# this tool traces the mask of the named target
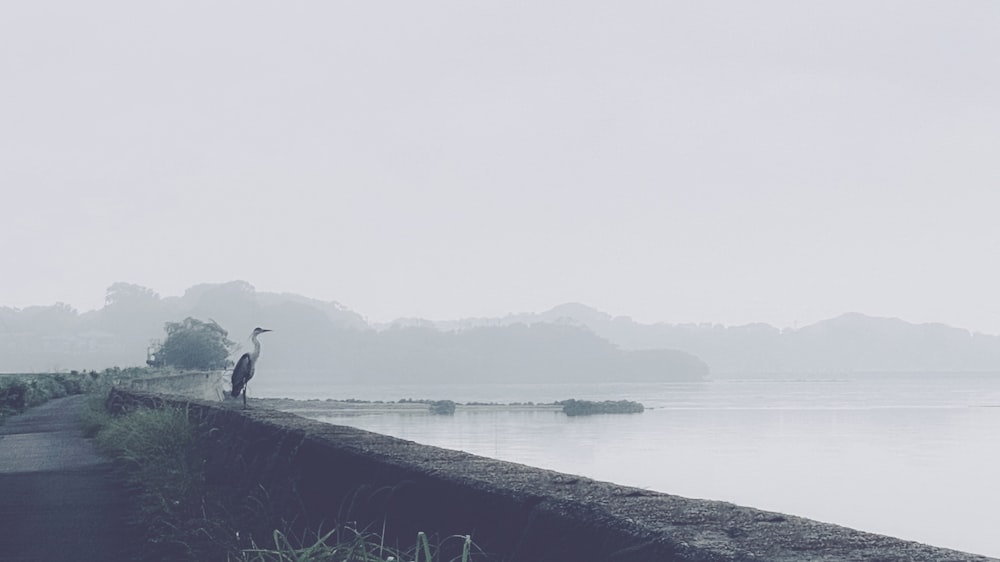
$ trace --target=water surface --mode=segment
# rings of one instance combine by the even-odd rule
[[[398,413],[317,418],[423,443],[682,496],[720,500],[792,514],[945,547],[1000,557],[1000,375],[867,375],[814,380],[774,379],[713,380],[701,383],[668,384],[356,386],[257,388],[258,394],[299,398],[351,398],[394,401],[403,398],[451,399],[460,402],[546,402],[568,398],[637,400],[648,406],[644,414],[571,417],[552,411],[458,411],[453,417]]]

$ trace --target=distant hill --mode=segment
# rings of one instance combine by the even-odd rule
[[[118,283],[109,288],[104,308],[82,314],[65,305],[0,310],[0,372],[87,369],[144,364],[150,341],[164,338],[163,324],[190,316],[215,321],[229,331],[230,338],[247,347],[249,333],[257,325],[276,330],[263,338],[265,361],[270,369],[322,377],[329,382],[429,383],[434,382],[562,382],[695,380],[707,376],[708,366],[692,354],[670,349],[624,350],[585,327],[551,322],[511,323],[475,326],[460,330],[440,330],[428,321],[403,322],[380,329],[370,326],[361,315],[336,302],[325,302],[293,294],[259,293],[247,282],[196,285],[179,297],[160,298],[155,292],[137,285]]]
[[[0,307],[0,372],[103,369],[107,367],[144,365],[151,342],[164,339],[164,322],[181,320],[188,316],[215,320],[228,330],[231,340],[248,345],[248,334],[257,325],[288,323],[304,331],[311,326],[321,335],[331,330],[362,330],[370,328],[360,315],[335,302],[324,302],[295,295],[258,292],[247,282],[235,281],[221,284],[203,284],[192,287],[179,297],[162,298],[149,288],[125,283],[116,283],[108,288],[104,308],[81,314],[65,304],[20,308]],[[302,341],[309,343],[313,334],[303,333]],[[327,342],[323,341],[318,346],[325,347]]]
[[[625,351],[585,329],[544,323],[516,324],[499,327],[479,327],[460,331],[446,332],[424,327],[398,327],[364,333],[360,344],[330,355],[330,375],[354,382],[374,381],[415,383],[474,382],[653,382],[700,379],[708,374],[708,367],[692,354],[671,350]]]
[[[471,319],[437,324],[440,329],[462,329],[482,325],[496,326],[511,323],[550,322],[584,327],[625,349],[633,350],[663,348],[683,350],[702,358],[709,366],[713,375],[763,373],[822,374],[858,372],[943,372],[1000,371],[1000,337],[975,333],[941,324],[915,324],[892,318],[882,318],[850,313],[798,329],[781,330],[767,324],[753,324],[729,327],[713,324],[640,324],[627,317],[616,317],[578,303],[569,303],[541,313],[513,315],[496,319]]]
[[[0,308],[0,372],[99,369],[111,366],[143,365],[150,341],[164,338],[163,323],[190,317],[215,320],[229,331],[230,338],[247,348],[249,332],[257,325],[276,330],[264,338],[264,357],[271,368],[354,382],[458,382],[533,381],[537,382],[694,380],[703,377],[759,373],[804,375],[867,372],[933,372],[1000,371],[1000,338],[938,324],[918,324],[851,313],[791,331],[760,323],[729,327],[710,324],[644,324],[576,303],[564,304],[543,312],[439,322],[422,319],[403,319],[372,327],[362,315],[341,304],[287,293],[258,292],[248,282],[194,285],[179,297],[162,298],[150,289],[121,282],[109,287],[104,308],[81,314],[65,304],[21,309]]]

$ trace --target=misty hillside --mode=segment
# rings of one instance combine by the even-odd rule
[[[515,323],[549,322],[584,327],[625,349],[669,348],[683,350],[698,356],[708,364],[713,375],[763,373],[824,374],[854,372],[903,372],[926,371],[935,372],[1000,371],[1000,337],[975,333],[941,324],[915,324],[892,318],[880,318],[851,313],[797,329],[780,330],[767,324],[753,324],[729,327],[711,324],[640,324],[627,317],[616,317],[578,303],[560,305],[543,313],[512,315],[497,319],[469,319],[437,324],[442,329],[461,329],[476,326],[499,326]]]
[[[709,324],[643,324],[571,302],[544,312],[440,322],[423,319],[401,319],[386,325],[371,326],[360,314],[336,302],[324,302],[294,294],[258,292],[245,281],[195,285],[179,297],[162,298],[150,289],[120,282],[109,287],[104,308],[82,314],[63,304],[20,309],[0,308],[0,372],[106,368],[144,364],[151,341],[164,338],[163,324],[190,316],[218,322],[245,351],[250,331],[258,325],[277,330],[265,338],[264,356],[270,368],[330,377],[334,381],[430,382],[515,380],[549,382],[606,380],[651,381],[689,379],[712,375],[763,373],[828,374],[851,372],[1000,371],[1000,338],[938,324],[919,324],[852,313],[791,331],[760,323],[729,327]]]
[[[230,338],[246,348],[250,331],[257,325],[276,330],[261,339],[268,368],[336,382],[559,382],[692,380],[706,376],[709,368],[693,354],[667,349],[624,350],[586,328],[548,322],[510,323],[500,326],[471,326],[463,330],[441,331],[428,322],[374,329],[362,316],[337,303],[319,301],[294,294],[258,292],[247,282],[196,285],[179,297],[162,298],[148,288],[118,282],[108,289],[105,307],[81,314],[63,304],[22,309],[0,308],[0,372],[100,369],[110,366],[144,365],[151,342],[164,338],[164,322],[179,321],[188,316],[215,321],[229,331]]]

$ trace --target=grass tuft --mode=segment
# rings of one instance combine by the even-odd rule
[[[379,535],[359,532],[351,527],[341,527],[320,537],[311,545],[304,547],[295,547],[282,532],[275,531],[273,539],[275,544],[273,549],[253,548],[242,550],[238,559],[241,562],[405,562],[442,562],[439,549],[433,548],[426,532],[419,532],[414,547],[408,551],[397,551],[386,546]],[[470,536],[454,536],[463,541],[462,555],[447,562],[470,562],[473,545]]]
[[[105,396],[96,394],[88,397],[85,407],[81,413],[80,421],[80,425],[85,437],[90,438],[96,437],[100,431],[109,425],[112,421],[112,417],[105,407]]]
[[[118,416],[96,413],[84,415],[85,432],[89,423],[100,428],[96,435],[96,443],[99,449],[115,459],[134,498],[133,523],[152,552],[146,557],[179,558],[197,558],[193,553],[217,543],[215,537],[220,534],[218,522],[206,517],[204,471],[196,443],[194,425],[189,421],[187,412],[180,408],[140,408]]]

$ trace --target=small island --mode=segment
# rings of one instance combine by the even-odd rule
[[[568,416],[576,416],[600,414],[623,414],[640,413],[644,411],[644,405],[638,402],[626,400],[610,401],[594,401],[570,399],[560,402],[564,413]]]

